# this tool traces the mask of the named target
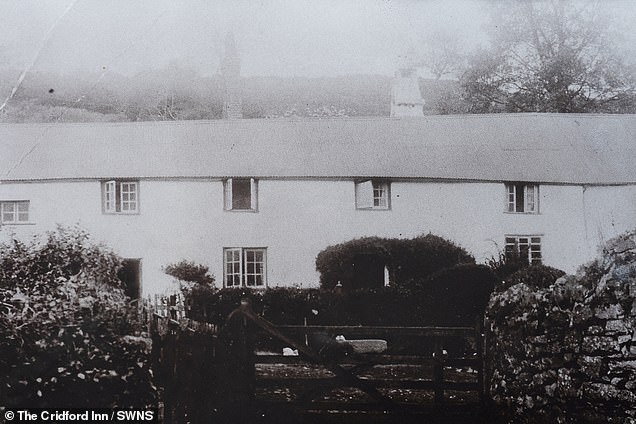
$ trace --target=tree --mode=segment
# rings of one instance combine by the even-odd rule
[[[465,67],[464,63],[466,56],[464,51],[462,51],[460,40],[457,34],[451,32],[439,30],[431,30],[426,35],[426,41],[423,46],[422,60],[421,64],[438,80],[445,76],[456,76],[459,71]]]
[[[611,19],[601,11],[598,3],[567,0],[547,0],[498,3],[492,18],[491,48],[478,52],[472,59],[462,78],[465,99],[471,104],[471,111],[479,113],[494,112],[592,112],[633,113],[636,109],[636,96],[634,72],[617,54]]]

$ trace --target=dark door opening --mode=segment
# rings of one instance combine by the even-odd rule
[[[140,265],[141,259],[125,259],[123,262],[123,266],[118,273],[118,277],[123,284],[125,293],[127,295],[132,299],[139,299],[141,295],[140,275],[141,269]]]
[[[376,255],[368,254],[363,255],[357,255],[353,260],[352,289],[367,288],[376,288],[383,287],[385,282],[385,264],[383,259]]]

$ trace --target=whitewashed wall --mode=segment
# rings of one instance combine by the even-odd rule
[[[598,247],[603,241],[630,230],[636,229],[636,186],[631,186],[585,187],[583,201],[585,205],[585,225],[588,244],[590,248],[589,255],[595,255]]]
[[[208,265],[220,285],[223,279],[223,247],[267,247],[268,285],[297,285],[308,287],[318,285],[318,275],[315,270],[315,257],[325,246],[363,236],[410,237],[429,232],[449,238],[469,250],[480,262],[494,255],[503,247],[505,234],[541,235],[544,263],[571,272],[593,256],[601,236],[611,236],[636,226],[636,187],[595,187],[540,185],[540,214],[505,214],[505,191],[503,183],[392,182],[391,187],[391,210],[355,210],[353,181],[319,180],[259,180],[258,212],[223,211],[223,183],[217,180],[177,181],[141,180],[140,185],[140,213],[136,215],[102,215],[101,188],[99,181],[72,182],[0,183],[0,200],[30,200],[31,225],[6,225],[0,229],[0,237],[23,236],[54,228],[56,224],[78,224],[90,231],[97,239],[111,246],[124,258],[142,258],[142,284],[144,295],[176,288],[162,270],[162,266],[184,259]]]

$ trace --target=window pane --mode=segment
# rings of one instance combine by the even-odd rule
[[[232,208],[240,210],[247,210],[251,209],[251,184],[250,179],[232,179]]]
[[[4,203],[0,203],[0,206],[2,206],[2,222],[14,222],[16,221],[15,214],[16,216],[15,211],[16,207],[14,202],[2,202]]]
[[[533,185],[527,185],[526,188],[526,203],[527,207],[526,211],[531,212],[535,211],[535,186]]]
[[[388,207],[388,184],[381,182],[373,182],[373,207],[384,208]]]

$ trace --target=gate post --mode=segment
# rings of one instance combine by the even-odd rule
[[[477,319],[476,328],[475,327],[477,341],[476,345],[478,354],[479,364],[478,374],[479,394],[480,408],[481,406],[482,412],[485,408],[487,395],[489,391],[487,387],[489,379],[486,377],[487,369],[487,355],[486,351],[487,347],[485,325],[484,327],[485,316],[480,314]]]
[[[444,359],[442,346],[442,342],[441,337],[437,336],[434,343],[434,365],[433,374],[434,390],[435,396],[434,394],[435,407],[441,407],[444,402]]]
[[[247,299],[242,299],[240,308],[230,314],[222,330],[219,348],[219,360],[218,364],[220,379],[219,391],[224,418],[228,423],[253,422],[253,414],[255,394],[255,367],[254,344],[254,329],[247,317],[241,312],[246,311],[251,312],[251,302]]]

